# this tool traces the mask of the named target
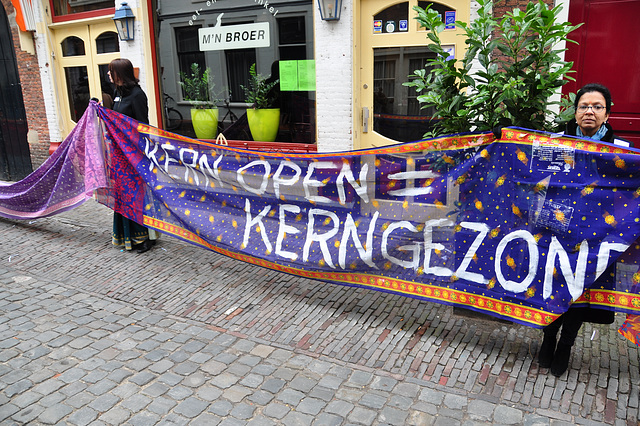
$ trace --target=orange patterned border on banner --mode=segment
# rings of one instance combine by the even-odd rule
[[[431,151],[457,149],[461,149],[489,144],[495,141],[494,135],[491,132],[487,133],[449,136],[381,147],[354,151],[319,153],[321,152],[314,152],[309,154],[303,153],[294,153],[272,152],[260,151],[260,156],[265,157],[279,157],[303,159],[336,158],[343,156],[358,155],[374,155],[403,154],[424,151]],[[143,124],[139,124],[138,130],[151,136],[155,136],[187,142],[235,153],[243,153],[251,150],[226,146],[200,140],[194,140]]]
[[[600,153],[627,154],[639,154],[636,151],[619,146],[613,146],[610,144],[564,136],[560,134],[552,135],[545,133],[536,133],[529,131],[507,128],[502,130],[502,135],[499,142],[514,142],[520,144],[543,144],[546,146],[560,146],[589,152]]]
[[[583,294],[575,303],[578,304],[588,303],[591,305],[607,307],[619,307],[624,308],[628,311],[634,311],[640,314],[640,295],[624,292],[615,291],[603,289],[588,289]]]

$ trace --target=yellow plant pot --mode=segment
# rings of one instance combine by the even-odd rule
[[[195,132],[198,139],[215,139],[217,135],[218,119],[218,114],[219,112],[217,108],[205,109],[199,109],[193,108],[191,111],[192,124]]]
[[[280,109],[276,108],[272,109],[247,109],[247,118],[252,137],[254,141],[272,142],[275,141],[278,132],[280,119]]]

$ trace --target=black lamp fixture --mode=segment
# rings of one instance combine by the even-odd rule
[[[319,10],[320,8],[321,19],[327,21],[336,21],[340,19],[340,17],[342,6],[342,0],[318,0]]]
[[[125,1],[123,2],[118,9],[116,9],[113,19],[116,25],[117,30],[119,37],[121,41],[127,41],[134,40],[134,25],[135,17],[132,10]]]

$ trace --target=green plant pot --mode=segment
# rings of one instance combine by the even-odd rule
[[[278,132],[280,119],[280,109],[276,108],[272,109],[247,109],[247,118],[252,137],[254,141],[272,142],[275,141]]]
[[[191,111],[192,124],[195,132],[198,139],[215,139],[217,135],[218,119],[219,112],[217,108],[207,109],[199,109],[193,108]]]

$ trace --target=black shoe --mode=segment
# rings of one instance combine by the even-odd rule
[[[571,351],[572,345],[568,345],[561,343],[559,343],[556,349],[551,366],[551,372],[554,376],[559,377],[564,374],[568,367]]]
[[[139,248],[137,249],[137,253],[144,253],[150,250],[154,244],[155,243],[148,239],[135,247]]]
[[[539,351],[538,358],[538,363],[539,367],[544,368],[549,368],[551,365],[554,358],[554,354],[556,349],[556,340],[555,336],[551,336],[546,334],[545,333],[544,338]]]

